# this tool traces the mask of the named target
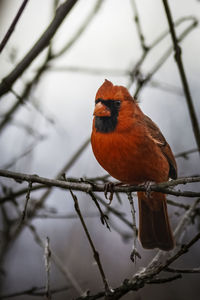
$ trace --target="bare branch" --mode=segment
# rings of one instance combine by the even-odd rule
[[[171,54],[173,51],[173,47],[171,47],[167,49],[157,61],[157,62],[152,68],[150,72],[145,76],[141,76],[140,72],[139,75],[140,75],[138,78],[137,87],[135,92],[134,97],[137,98],[139,93],[146,83],[150,81],[154,74],[158,71],[168,58]],[[197,20],[195,19],[193,19],[191,24],[181,33],[178,39],[178,42],[181,42],[197,25]],[[150,45],[149,46],[150,49],[153,49],[154,46],[155,48],[157,41],[159,44],[160,40],[158,39],[155,44],[154,42]],[[161,40],[165,37],[165,35],[161,36]]]
[[[111,76],[129,76],[130,74],[130,72],[125,70],[115,69],[97,68],[84,67],[70,66],[60,66],[48,65],[48,69],[49,71],[66,72],[74,72],[90,74],[95,75],[103,75],[107,74]]]
[[[88,193],[91,191],[95,192],[96,190],[101,192],[105,190],[105,184],[98,184],[92,183],[92,184],[85,182],[79,181],[81,182],[74,182],[61,180],[51,179],[43,177],[36,175],[32,175],[21,173],[14,172],[0,169],[0,176],[14,179],[19,182],[27,181],[30,182],[43,184],[50,187],[59,187],[63,189],[69,189],[73,190],[82,191]],[[187,177],[160,183],[151,185],[151,190],[156,192],[160,192],[177,196],[192,197],[200,197],[200,192],[184,191],[179,191],[181,190],[176,191],[171,189],[173,187],[177,185],[189,183],[200,182],[200,177]],[[146,189],[145,183],[144,185],[122,186],[113,186],[113,192],[121,192],[128,193],[126,192],[146,191],[147,187]]]
[[[70,190],[70,192],[74,201],[74,206],[77,213],[79,217],[84,230],[90,245],[92,249],[94,258],[98,266],[104,285],[106,293],[110,292],[110,289],[106,278],[105,273],[102,266],[100,259],[99,253],[98,253],[92,240],[86,225],[81,213],[80,208],[78,202],[78,200],[75,194]]]
[[[80,156],[85,149],[86,149],[90,142],[90,138],[87,138],[83,143],[77,150],[78,151],[75,151],[73,155],[63,168],[61,169],[57,176],[58,179],[63,174],[68,171],[71,167],[76,161]]]
[[[132,194],[130,191],[128,194],[127,192],[129,202],[130,204],[132,217],[133,225],[132,223],[133,231],[133,244],[131,253],[130,257],[132,261],[136,263],[136,259],[137,257],[141,259],[141,256],[137,249],[137,245],[136,247],[137,241],[137,233],[136,220],[135,216],[136,212],[134,207],[134,203],[133,199]]]
[[[5,36],[0,44],[0,53],[1,53],[3,49],[6,45],[10,37],[15,29],[16,26],[18,21],[19,21],[20,17],[26,6],[29,0],[24,0],[17,13],[8,30]]]
[[[52,249],[51,250],[51,256],[52,260],[60,271],[64,276],[66,279],[66,280],[70,282],[71,286],[73,286],[77,292],[81,295],[83,292],[81,288],[71,273],[67,268],[65,264],[65,267],[62,262]],[[35,227],[32,225],[26,224],[26,225],[30,230],[34,237],[38,245],[44,249],[45,249],[45,244],[38,234]]]
[[[22,152],[22,153],[17,156],[13,158],[12,159],[12,160],[1,167],[4,169],[8,169],[14,166],[18,161],[26,156],[32,152],[38,144],[40,142],[45,139],[42,136],[37,138]]]
[[[9,294],[1,295],[1,299],[7,299],[22,296],[28,295],[29,296],[39,296],[37,297],[45,296],[46,292],[44,287],[32,287],[32,288],[21,291],[14,293]],[[69,290],[69,287],[60,287],[62,288],[53,289],[50,291],[52,295],[55,294],[65,291]]]
[[[94,17],[98,12],[102,5],[104,0],[97,0],[95,4],[95,5],[90,13],[84,21],[80,28],[78,30],[74,35],[72,38],[61,50],[54,54],[52,54],[52,58],[60,57],[63,54],[74,44],[77,39],[78,41],[78,39],[88,26]]]
[[[51,251],[49,245],[49,237],[46,237],[44,252],[45,265],[46,275],[46,298],[49,300],[51,300],[50,285],[50,274],[51,260],[50,262],[51,256]]]
[[[187,227],[191,222],[191,217],[193,213],[196,208],[196,207],[200,202],[200,198],[197,199],[193,202],[195,203],[192,203],[188,210],[187,210],[179,222],[179,223],[176,228],[174,232],[174,238],[175,236],[177,243],[181,236]]]
[[[57,214],[55,215],[43,213],[38,213],[40,214],[36,214],[34,218],[39,219],[53,219],[58,220],[69,219],[69,220],[73,219],[77,219],[77,214]],[[97,218],[99,215],[96,213],[90,213],[92,214],[88,214],[84,215],[84,218]]]
[[[165,279],[158,279],[154,277],[159,274],[159,273],[167,268],[170,264],[176,260],[182,255],[186,253],[200,238],[200,233],[199,233],[187,244],[182,246],[180,250],[174,255],[172,256],[168,259],[166,259],[164,263],[161,263],[161,261],[158,261],[157,258],[163,256],[163,258],[169,254],[167,252],[159,251],[155,258],[154,258],[148,266],[134,275],[130,280],[126,279],[123,283],[123,284],[113,290],[112,296],[109,297],[110,300],[119,299],[123,296],[129,292],[134,290],[138,290],[144,287],[146,285],[144,284],[153,283],[162,283],[169,282],[170,280],[169,278]],[[98,299],[104,296],[106,292],[99,292],[98,294],[78,298],[75,300],[93,300]],[[174,279],[172,276],[171,280],[173,280],[180,278],[180,274],[179,274]]]
[[[133,8],[134,16],[134,20],[136,24],[137,31],[140,41],[141,46],[144,52],[147,52],[149,49],[146,45],[143,32],[142,33],[142,28],[140,20],[139,15],[137,8],[136,2],[135,0],[131,0],[131,3]]]
[[[188,159],[188,155],[199,151],[196,147],[195,149],[192,149],[178,153],[175,155],[176,158],[181,157],[185,158],[183,159]]]
[[[96,194],[95,195],[96,199],[103,205],[106,207],[107,211],[111,213],[121,220],[121,221],[131,229],[132,229],[132,223],[128,221],[124,214],[120,211],[110,205],[107,204],[101,197]]]
[[[27,189],[26,199],[23,211],[22,210],[22,214],[19,226],[21,226],[25,219],[26,215],[28,202],[30,198],[30,194],[32,189],[32,182],[30,181],[28,185],[28,191]]]
[[[95,194],[90,191],[89,193],[88,193],[94,202],[98,210],[99,210],[100,216],[101,221],[103,225],[106,224],[106,226],[110,231],[110,228],[108,222],[108,216],[105,214],[103,212],[99,204],[97,199],[96,198]]]
[[[194,16],[185,16],[180,18],[175,21],[174,22],[174,26],[177,27],[183,23],[184,23],[188,21],[190,21],[191,22],[190,26],[186,27],[189,28],[191,28],[192,25],[193,29],[195,27],[198,25],[198,19]],[[162,41],[170,32],[170,31],[171,30],[167,29],[159,35],[151,44],[150,47],[154,47]]]
[[[146,282],[148,284],[161,284],[173,281],[179,279],[183,278],[182,277],[181,274],[177,274],[171,277],[165,278],[158,278],[152,279]]]
[[[8,92],[11,88],[14,83],[22,74],[32,62],[49,44],[52,38],[63,21],[66,16],[71,10],[77,2],[79,0],[67,0],[57,8],[55,16],[53,20],[46,30],[33,47],[21,61],[10,74],[3,79],[0,85],[0,96],[1,96]]]
[[[183,269],[171,268],[167,267],[164,271],[170,272],[173,273],[179,273],[183,274],[181,273],[189,274],[200,273],[200,268]]]
[[[46,69],[47,62],[49,61],[51,52],[49,51],[51,50],[50,46],[49,46],[47,54],[43,63],[39,68],[33,78],[27,83],[26,84],[21,95],[19,95],[12,89],[9,90],[14,94],[17,99],[17,100],[13,105],[7,112],[4,117],[4,118],[0,124],[0,131],[2,131],[9,122],[14,114],[25,101],[27,101],[28,97],[30,94],[34,85],[37,83],[43,73]],[[0,88],[2,83],[3,85],[3,81],[0,85]]]
[[[186,99],[190,116],[191,121],[194,133],[198,147],[200,153],[200,129],[198,123],[198,121],[193,103],[189,87],[184,68],[181,56],[181,49],[178,43],[178,39],[177,39],[173,21],[169,5],[167,0],[163,0],[163,3],[168,21],[174,49],[175,54],[174,57],[177,64],[182,83],[185,94]]]
[[[182,203],[179,203],[169,199],[167,199],[167,203],[170,205],[177,207],[182,208],[186,210],[189,209],[190,206]]]
[[[0,198],[0,204],[4,204],[3,203],[11,200],[21,196],[27,193],[28,189],[27,188],[23,188],[18,191],[13,192],[11,189],[9,192],[8,191],[4,197]],[[32,191],[35,191],[36,190],[48,188],[49,187],[45,187],[45,185],[36,185],[32,187]]]

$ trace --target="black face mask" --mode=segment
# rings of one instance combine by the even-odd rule
[[[117,100],[104,100],[99,98],[99,99],[96,100],[95,103],[96,104],[100,102],[106,106],[107,107],[108,107],[111,113],[111,114],[108,118],[108,116],[103,117],[95,116],[95,127],[98,133],[99,132],[104,133],[108,133],[114,131],[117,125],[118,120],[117,119],[121,103],[121,101]]]

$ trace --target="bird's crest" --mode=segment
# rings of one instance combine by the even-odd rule
[[[98,90],[96,95],[96,99],[100,99],[109,100],[109,99],[116,100],[122,100],[120,101],[127,100],[133,100],[132,96],[130,94],[126,88],[122,86],[113,85],[109,80],[105,79],[104,83],[101,86]]]

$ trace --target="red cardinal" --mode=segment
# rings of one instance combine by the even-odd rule
[[[95,157],[102,167],[112,176],[123,183],[128,184],[140,184],[145,182],[152,181],[157,183],[166,181],[170,178],[177,179],[177,168],[174,156],[169,146],[161,132],[155,123],[148,117],[141,110],[126,88],[122,86],[114,86],[110,81],[106,80],[98,90],[96,95],[91,143]],[[147,249],[158,248],[167,251],[173,248],[174,242],[169,222],[166,203],[166,196],[161,193],[151,192],[149,195],[144,192],[138,192],[139,210],[139,236],[142,246]]]

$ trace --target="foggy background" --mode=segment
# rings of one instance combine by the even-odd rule
[[[128,86],[131,78],[124,73],[130,71],[141,56],[142,51],[133,16],[133,9],[130,0],[104,0],[99,10],[83,33],[69,49],[61,56],[49,63],[50,68],[44,72],[25,103],[19,108],[10,121],[0,133],[0,167],[19,172],[53,178],[71,158],[75,152],[91,136],[92,116],[96,91],[106,78],[114,84]],[[172,149],[174,154],[196,148],[196,145],[178,71],[172,54],[142,90],[138,98],[142,110],[157,123]],[[155,254],[157,250],[145,250],[138,244],[142,259],[133,264],[129,258],[132,245],[132,238],[124,240],[118,231],[132,235],[131,230],[111,214],[110,219],[113,226],[110,231],[102,225],[96,208],[90,197],[83,193],[76,192],[83,214],[90,215],[85,220],[101,259],[108,281],[113,288],[121,284],[125,278],[129,278],[139,269],[147,264]],[[89,245],[79,219],[53,219],[35,217],[32,222],[43,242],[48,235],[50,239],[50,246],[63,263],[71,272],[83,290],[90,289],[92,293],[102,290],[103,285]],[[9,246],[3,258],[1,282],[2,295],[45,285],[44,251],[35,241],[29,229],[25,227],[20,235]],[[3,79],[26,54],[48,26],[53,17],[53,0],[30,0],[19,22],[6,47],[0,55],[0,75]],[[199,274],[185,274],[182,279],[161,285],[146,285],[143,289],[123,297],[123,299],[182,299],[199,299]],[[200,115],[199,89],[200,45],[200,30],[199,26],[190,32],[181,44],[183,55],[183,60],[197,115]],[[158,0],[141,0],[136,2],[145,39],[147,45],[151,44],[168,26],[162,2]],[[74,35],[94,6],[97,1],[91,0],[80,0],[74,7],[53,38],[52,47],[54,53],[58,52]],[[105,171],[96,162],[89,144],[79,158],[67,172],[66,177],[95,177],[104,175]],[[48,212],[52,215],[75,214],[73,200],[68,192],[54,188],[39,213]],[[2,40],[22,1],[14,0],[0,0],[0,40]],[[169,2],[174,20],[187,16],[200,17],[200,1],[177,0]],[[149,53],[141,68],[142,74],[148,74],[159,58],[172,43],[169,35]],[[179,176],[187,176],[199,174],[199,156],[196,152],[189,155],[189,159],[177,158]],[[44,60],[47,50],[44,50],[15,84],[13,88],[19,95],[27,82],[33,78],[35,72]],[[195,267],[200,266],[199,241],[189,252],[177,261],[176,266]],[[51,271],[51,289],[58,288],[69,284],[52,262]],[[16,100],[14,94],[8,92],[0,102],[0,118],[6,113]],[[122,205],[114,198],[111,206],[125,212],[129,221],[132,220],[127,196],[122,194]],[[71,288],[67,291],[54,295],[52,299],[69,299],[79,295]],[[15,190],[27,187],[26,183],[20,185],[12,179],[1,179],[2,184],[11,187]],[[183,211],[177,208],[169,207],[169,216],[175,211],[181,213],[170,220],[174,229]],[[16,219],[16,213],[11,203],[5,203],[9,218]],[[31,200],[39,198],[44,191],[31,192]],[[17,199],[22,211],[25,201],[25,195]],[[183,238],[187,241],[194,230],[189,228]],[[184,22],[177,29],[177,33],[181,33],[188,23]],[[134,82],[129,89],[132,95],[136,91]],[[177,201],[191,203],[192,199],[177,199]],[[1,210],[1,232],[5,229]],[[35,297],[20,296],[20,299],[35,299]],[[87,70],[102,70],[95,73]],[[188,190],[195,187],[187,185]]]

